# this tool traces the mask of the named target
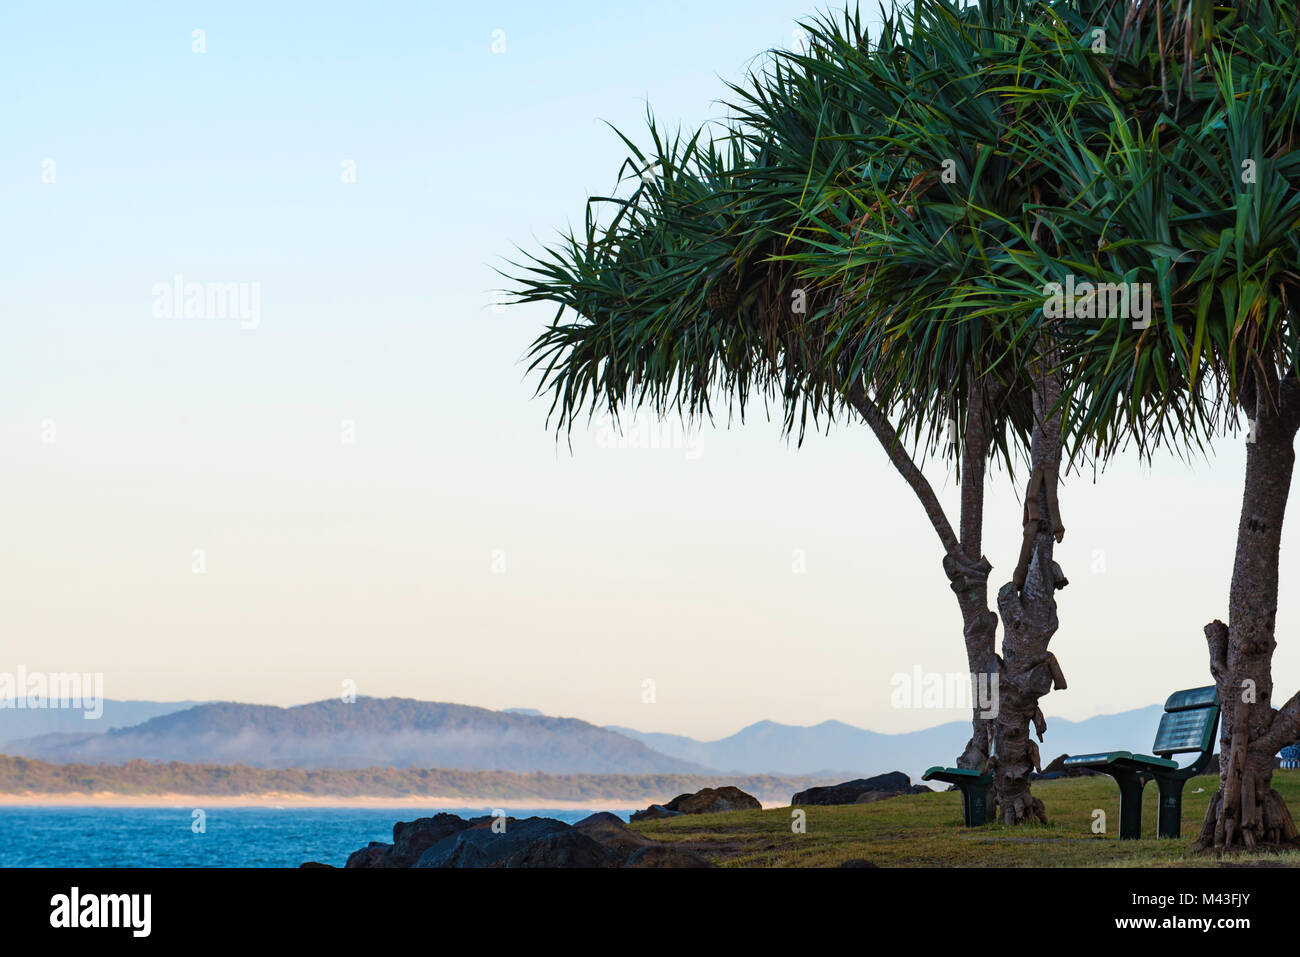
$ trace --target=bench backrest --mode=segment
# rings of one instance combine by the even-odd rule
[[[1212,686],[1176,692],[1167,700],[1152,749],[1154,754],[1166,758],[1173,754],[1193,752],[1210,753],[1219,716],[1219,705],[1216,686]]]

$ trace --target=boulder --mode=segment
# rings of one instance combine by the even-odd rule
[[[384,866],[395,867],[409,867],[414,865],[429,847],[462,830],[491,821],[488,817],[475,818],[467,821],[454,814],[444,812],[431,817],[420,818],[410,822],[399,822],[393,826],[394,841]]]
[[[550,818],[531,817],[523,820],[506,817],[504,831],[493,830],[494,818],[475,819],[470,826],[456,832],[427,848],[413,866],[420,868],[473,868],[497,866],[533,843],[553,833],[570,829],[569,824]]]
[[[877,868],[877,865],[866,859],[854,858],[843,861],[840,866],[842,868]]]
[[[897,797],[906,792],[893,792],[885,791],[869,790],[861,793],[853,803],[858,804],[866,804]]]
[[[642,848],[631,855],[625,866],[629,868],[712,868],[714,865],[702,856],[692,851],[667,845],[654,844]]]
[[[1064,763],[1069,756],[1068,754],[1061,754],[1041,769],[1043,774],[1060,772],[1064,773],[1066,770]]]
[[[300,869],[336,869],[336,866],[331,864],[313,861],[309,861],[299,865]]]
[[[649,840],[626,826],[617,816],[607,812],[602,812],[592,815],[573,825],[573,830],[595,841],[616,856],[620,863],[625,863],[630,856],[642,848],[652,844]]]
[[[619,826],[625,826],[623,821],[615,813],[607,812],[596,812],[574,824],[573,827],[579,829],[589,828],[601,824],[611,824]]]
[[[486,817],[465,820],[451,813],[439,813],[433,817],[420,818],[410,822],[398,822],[393,828],[394,842],[390,844],[375,842],[349,856],[345,868],[404,868],[413,866],[426,849],[456,832],[492,820]]]
[[[385,862],[388,852],[392,849],[392,845],[380,842],[372,842],[366,847],[358,850],[349,855],[344,868],[378,868],[387,866]]]
[[[902,791],[867,790],[861,793],[853,803],[860,804],[866,804],[907,794],[913,795],[935,793],[932,789],[924,785],[913,785]]]
[[[834,805],[858,803],[861,796],[867,791],[884,792],[890,796],[909,792],[912,786],[907,774],[895,771],[865,779],[858,779],[833,786],[815,787],[796,793],[791,800],[791,806],[812,805]]]
[[[530,842],[504,859],[491,865],[495,867],[518,868],[608,868],[621,866],[624,860],[611,850],[574,828],[552,832]]]
[[[633,821],[654,820],[667,817],[680,816],[682,812],[669,809],[662,805],[654,804],[645,809],[634,813],[629,818]]]
[[[762,810],[762,805],[758,800],[735,786],[725,786],[717,788],[704,788],[697,792],[681,794],[663,805],[652,805],[645,810],[634,813],[630,818],[634,821],[650,820],[682,814],[719,813],[742,810]]]
[[[617,815],[603,812],[591,815],[573,826],[551,818],[504,819],[504,831],[494,817],[479,817],[467,820],[446,813],[394,825],[394,844],[374,842],[348,856],[347,868],[419,867],[424,868],[514,868],[713,867],[707,859],[688,849],[656,844],[628,827]],[[729,809],[755,799],[731,787],[679,796],[678,803],[704,809],[685,812],[652,806],[669,817],[687,813],[709,813],[708,808]],[[304,868],[330,867],[318,862],[306,862]]]
[[[743,810],[761,810],[762,806],[760,801],[737,787],[731,786],[724,786],[719,788],[705,788],[693,794],[683,794],[675,798],[666,805],[667,809],[687,814],[718,813]]]

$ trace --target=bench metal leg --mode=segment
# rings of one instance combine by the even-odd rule
[[[984,826],[987,822],[988,800],[988,786],[977,781],[962,782],[958,785],[961,792],[963,812],[963,824],[968,827]]]
[[[927,770],[921,779],[926,781],[935,780],[950,784],[960,792],[962,805],[962,824],[967,827],[976,827],[985,825],[988,820],[989,811],[993,805],[992,786],[992,775],[963,769],[934,767]]]
[[[1159,794],[1158,827],[1158,838],[1180,838],[1181,822],[1181,800],[1185,780],[1162,776],[1156,776]]]
[[[1111,770],[1107,772],[1117,781],[1120,792],[1120,829],[1119,836],[1120,840],[1139,839],[1141,835],[1142,793],[1147,778],[1140,773],[1126,770]]]

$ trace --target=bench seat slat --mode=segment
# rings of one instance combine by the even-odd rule
[[[956,778],[979,778],[984,776],[981,772],[970,769],[954,768],[939,766],[928,768],[922,776],[922,780],[929,780],[933,779],[950,781]]]
[[[1132,758],[1131,753],[1126,751],[1115,751],[1109,752],[1071,756],[1064,761],[1065,766],[1098,766],[1112,763],[1117,760]]]
[[[1130,759],[1137,763],[1160,768],[1178,768],[1178,763],[1172,760],[1150,755],[1132,755]]]
[[[1127,762],[1161,768],[1177,768],[1177,762],[1159,757],[1149,755],[1135,754],[1125,751],[1117,751],[1068,757],[1064,763],[1068,767],[1103,767],[1123,762]]]

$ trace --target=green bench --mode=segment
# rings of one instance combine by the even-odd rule
[[[987,823],[989,804],[989,789],[993,781],[993,774],[965,769],[936,766],[928,769],[922,776],[923,781],[936,780],[956,785],[961,793],[963,813],[963,824],[968,827],[982,826]]]
[[[1159,790],[1158,838],[1176,838],[1180,836],[1182,792],[1186,781],[1205,770],[1212,757],[1220,710],[1215,686],[1178,691],[1167,700],[1152,749],[1156,756],[1119,751],[1073,756],[1064,761],[1066,768],[1088,768],[1114,777],[1120,789],[1120,839],[1137,839],[1141,837],[1142,791],[1147,781],[1155,779]],[[1198,753],[1190,765],[1180,767],[1170,756],[1183,753]]]

